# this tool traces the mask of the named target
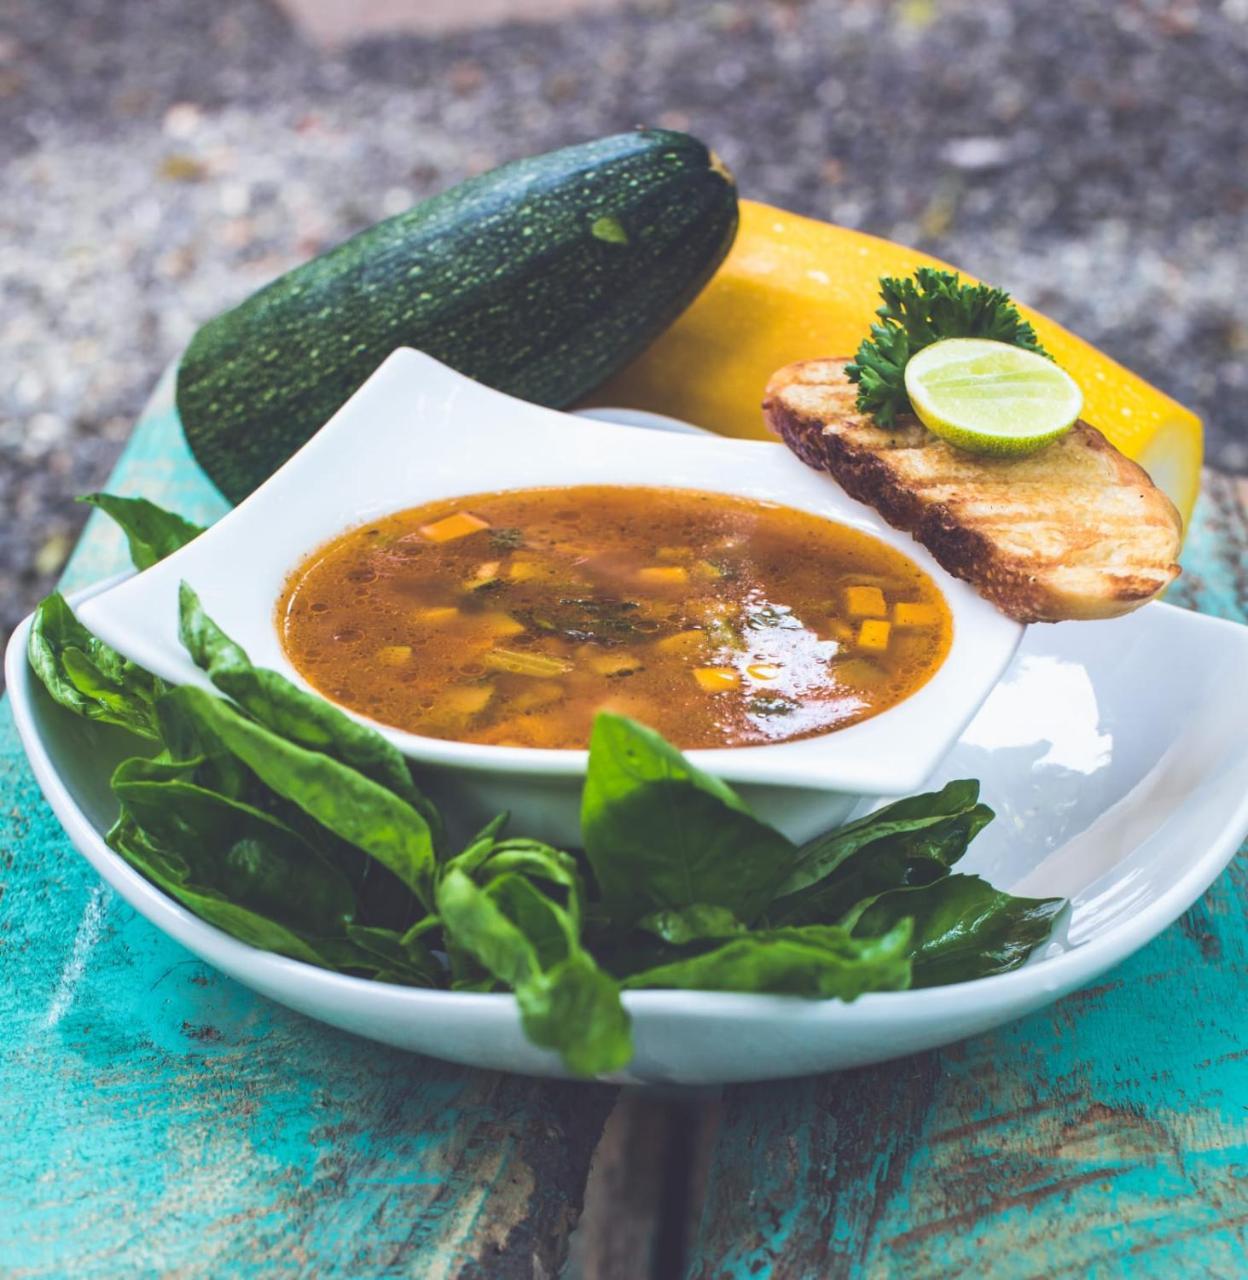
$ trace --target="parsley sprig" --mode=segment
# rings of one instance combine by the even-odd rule
[[[880,425],[891,426],[898,412],[910,408],[903,381],[906,362],[921,350],[941,339],[969,337],[993,339],[1052,358],[1042,347],[1032,326],[1022,318],[1006,291],[985,285],[964,285],[956,273],[921,267],[916,270],[914,278],[881,277],[882,306],[876,311],[882,322],[871,326],[870,337],[861,343],[854,361],[845,367],[848,378],[858,385],[857,409],[872,414]]]

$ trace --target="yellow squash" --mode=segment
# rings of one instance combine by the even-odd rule
[[[802,358],[852,356],[875,316],[880,275],[908,275],[921,265],[947,265],[920,252],[881,239],[749,201],[741,201],[741,225],[731,254],[692,306],[637,359],[594,392],[587,404],[627,406],[670,415],[730,436],[769,439],[759,408],[764,383],[776,368]],[[1202,422],[1190,411],[1068,331],[1025,306],[1020,308],[1037,330],[1042,342],[1085,394],[1083,416],[1129,456],[1140,462],[1175,502],[1187,523],[1199,486],[1202,451]]]

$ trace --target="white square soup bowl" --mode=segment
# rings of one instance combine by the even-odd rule
[[[781,447],[762,442],[673,434],[573,417],[497,393],[412,350],[395,351],[319,433],[252,495],[186,548],[81,605],[80,619],[103,640],[168,681],[205,683],[177,640],[178,583],[184,579],[197,591],[208,614],[247,650],[254,664],[275,668],[305,689],[310,688],[282,651],[275,606],[288,576],[319,546],[351,527],[430,501],[488,491],[565,484],[657,485],[693,488],[788,504],[863,531],[906,554],[936,580],[952,612],[953,638],[947,661],[920,691],[876,717],[825,735],[772,745],[689,751],[690,761],[733,785],[757,814],[800,842],[840,822],[865,798],[918,791],[994,686],[1020,643],[1022,627],[1000,614],[963,583],[944,572],[924,549]],[[503,747],[442,740],[400,731],[343,708],[355,719],[373,726],[419,766],[423,781],[466,830],[507,809],[515,830],[567,846],[579,844],[579,804],[587,751]]]

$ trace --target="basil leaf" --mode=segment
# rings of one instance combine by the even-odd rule
[[[735,917],[732,912],[722,907],[700,903],[678,910],[664,910],[651,913],[637,922],[637,927],[670,944],[681,945],[704,939],[722,939],[746,932],[746,926]]]
[[[515,990],[526,1034],[538,1045],[559,1051],[565,1066],[575,1074],[591,1075],[625,1066],[632,1053],[628,1019],[620,1003],[618,985],[579,944],[572,915],[536,889],[524,875],[511,870],[480,886],[459,868],[448,868],[438,881],[437,904],[448,942],[464,949],[493,976]]]
[[[552,967],[579,948],[575,923],[569,913],[542,892],[524,875],[506,874],[492,880],[481,889],[523,934],[535,952],[539,970]]]
[[[52,592],[37,607],[28,636],[27,657],[32,670],[53,699],[66,708],[89,719],[120,726],[144,738],[157,739],[158,733],[153,706],[165,687],[161,681],[96,638],[77,619],[61,594]]]
[[[152,847],[132,820],[124,817],[106,835],[108,845],[161,890],[211,925],[249,945],[312,964],[327,967],[314,942],[274,920],[228,900],[216,890],[189,884],[185,878],[185,867],[177,858]]]
[[[450,869],[440,877],[436,891],[436,908],[450,939],[469,953],[492,975],[513,988],[529,980],[539,971],[540,966],[536,949],[524,933],[486,892],[474,883],[470,877],[457,869]]]
[[[103,493],[93,493],[80,497],[78,501],[102,510],[120,526],[127,539],[131,559],[136,569],[144,570],[190,542],[205,530],[201,527],[142,498],[129,498]]]
[[[859,849],[890,836],[915,833],[931,827],[938,827],[972,810],[978,801],[979,783],[974,780],[950,781],[938,792],[921,794],[897,801],[811,841],[798,850],[792,869],[777,890],[777,896],[788,896],[822,880]]]
[[[622,982],[622,988],[668,988],[785,994],[851,1000],[868,991],[905,989],[910,982],[910,923],[904,920],[880,937],[857,938],[839,927],[818,926],[760,931],[730,940],[709,950],[636,973]]]
[[[437,838],[441,833],[441,821],[436,809],[415,786],[404,757],[383,736],[356,721],[325,700],[302,690],[274,670],[253,667],[245,651],[206,615],[195,591],[183,581],[179,590],[179,635],[194,663],[207,673],[214,685],[245,709],[255,720],[281,737],[307,749],[323,752],[388,788],[419,810]]]
[[[576,1075],[592,1076],[625,1068],[634,1055],[629,1017],[621,1002],[618,985],[583,952],[577,952],[519,987],[516,993],[525,1033],[537,1046],[558,1051],[567,1069]]]
[[[293,743],[248,718],[228,703],[192,686],[181,686],[166,696],[181,700],[184,711],[215,737],[272,791],[292,803],[324,827],[371,856],[388,869],[427,906],[431,903],[434,854],[432,833],[423,816],[406,801],[378,783],[329,756]]]
[[[913,920],[914,987],[928,987],[963,982],[1015,969],[1050,936],[1054,920],[1067,903],[1063,898],[1030,899],[1012,896],[993,887],[976,875],[955,874],[928,886],[889,890],[857,910],[849,921],[855,937],[877,934],[904,919]]]
[[[478,882],[484,884],[508,874],[519,874],[543,881],[564,891],[564,904],[578,936],[584,911],[584,890],[577,862],[572,856],[541,842],[514,839],[498,843],[487,859],[482,862],[475,876]]]
[[[755,817],[729,786],[691,766],[681,753],[652,730],[623,717],[600,712],[594,722],[582,809],[582,832],[586,852],[607,911],[616,926],[627,926],[656,909],[679,909],[699,904],[724,907],[748,924],[760,913],[794,862],[795,848],[784,836]]]
[[[858,903],[893,888],[925,885],[946,877],[951,866],[962,857],[972,839],[995,815],[985,804],[975,804],[971,809],[929,824],[898,830],[894,821],[879,824],[893,833],[859,846],[822,880],[773,903],[767,910],[768,924],[836,923]]]
[[[157,702],[155,710],[159,736],[169,759],[196,763],[187,779],[208,790],[236,799],[243,799],[254,786],[252,775],[202,719],[195,715],[183,695],[175,688],[165,693]]]
[[[345,931],[350,942],[379,961],[389,975],[410,985],[435,986],[440,984],[442,969],[430,950],[417,938],[411,938],[389,929],[350,923]]]
[[[158,847],[180,850],[197,883],[214,888],[230,900],[312,935],[338,934],[355,913],[354,893],[348,880],[289,827],[255,807],[205,789],[186,780],[196,764],[134,759],[123,761],[113,774],[112,787],[125,812]]]

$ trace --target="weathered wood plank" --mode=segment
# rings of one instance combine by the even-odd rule
[[[0,1273],[14,1277],[153,1275],[285,1276],[548,1277],[556,1274],[579,1209],[590,1157],[617,1091],[466,1070],[382,1048],[322,1026],[261,999],[202,964],[147,924],[100,882],[69,845],[38,792],[15,737],[7,707],[0,706],[0,1026],[5,1030],[0,1071]],[[223,505],[185,458],[165,387],[164,401],[145,417],[113,481],[115,491],[140,492],[202,520],[219,514]],[[125,562],[119,537],[94,520],[66,573],[70,587],[101,577]]]
[[[1201,496],[1186,543],[1183,559],[1184,572],[1166,597],[1171,601],[1210,615],[1243,620],[1248,605],[1248,479],[1205,470]]]
[[[680,1280],[689,1244],[692,1206],[701,1202],[718,1111],[718,1090],[689,1090],[625,1089],[605,1128],[586,1184],[583,1213],[572,1238],[568,1267],[560,1280]]]
[[[1091,1275],[1222,1276],[1248,1273],[1248,1047],[1243,1016],[1248,960],[1248,864],[1242,855],[1184,919],[1096,986],[1010,1027],[949,1049],[870,1069],[798,1082],[727,1089],[689,1273],[690,1280],[904,1276],[910,1280],[973,1274],[1001,1280]],[[1172,598],[1207,612],[1242,619],[1248,606],[1248,532],[1244,481],[1210,474],[1185,555],[1186,572]]]

